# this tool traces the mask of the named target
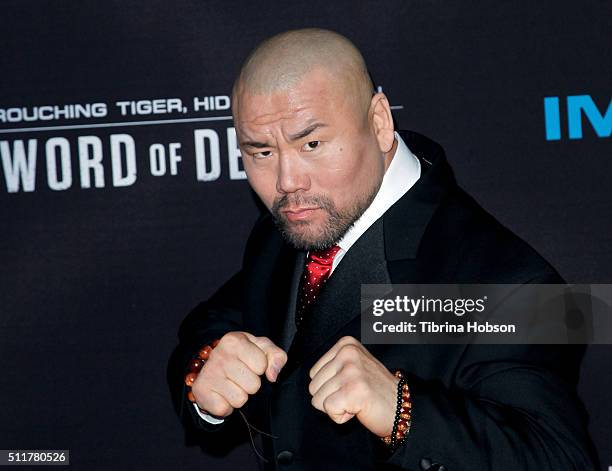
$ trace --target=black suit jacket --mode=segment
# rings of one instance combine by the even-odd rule
[[[264,380],[261,390],[250,398],[243,410],[249,421],[277,438],[262,437],[268,469],[406,469],[491,470],[595,470],[596,457],[586,431],[585,414],[574,390],[583,348],[570,346],[514,345],[367,345],[372,354],[388,367],[407,370],[413,398],[413,424],[406,443],[393,454],[386,453],[379,440],[354,419],[340,426],[310,405],[308,371],[317,360],[345,334],[360,338],[360,285],[364,283],[562,283],[556,271],[529,246],[497,222],[457,185],[441,147],[423,136],[410,132],[401,134],[409,148],[421,160],[422,172],[418,182],[357,241],[330,277],[313,310],[296,333],[293,323],[299,278],[304,266],[305,254],[290,247],[282,239],[268,214],[258,220],[248,241],[241,270],[212,297],[189,314],[179,331],[182,368],[200,346],[233,330],[244,330],[258,336],[267,336],[288,351],[288,362],[274,385]],[[182,391],[178,395],[183,416],[199,428],[218,432],[227,442],[240,436],[234,427],[244,426],[235,412],[222,426],[211,426],[198,417]]]

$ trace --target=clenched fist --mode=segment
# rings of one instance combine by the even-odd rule
[[[215,416],[222,417],[230,415],[235,408],[240,408],[247,402],[249,395],[257,392],[261,385],[260,375],[265,374],[269,381],[275,382],[280,371],[287,361],[287,354],[266,337],[256,337],[246,332],[230,332],[222,337],[216,347],[210,354],[208,359],[192,385],[192,392],[196,400],[198,407]]]
[[[371,432],[381,437],[391,434],[396,408],[398,379],[363,346],[359,341],[352,337],[343,337],[326,353],[320,358],[310,371],[309,391],[312,396],[311,404],[317,409],[327,414],[335,423],[343,424],[355,416]]]

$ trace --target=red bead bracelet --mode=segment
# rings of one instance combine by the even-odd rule
[[[197,356],[190,360],[188,367],[188,372],[185,376],[184,381],[188,388],[187,395],[188,399],[193,403],[196,403],[191,387],[196,380],[197,376],[208,359],[211,352],[218,344],[220,340],[216,339],[209,345],[203,346],[198,352]]]

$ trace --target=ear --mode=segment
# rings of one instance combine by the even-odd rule
[[[375,133],[381,152],[386,153],[390,151],[394,142],[394,125],[389,103],[384,93],[379,92],[372,97],[370,105],[371,121],[374,133]]]

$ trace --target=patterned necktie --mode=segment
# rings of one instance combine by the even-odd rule
[[[296,312],[296,326],[298,328],[304,317],[311,309],[323,286],[329,277],[331,271],[334,258],[341,248],[335,245],[327,249],[319,251],[310,251],[300,284],[299,297]]]

